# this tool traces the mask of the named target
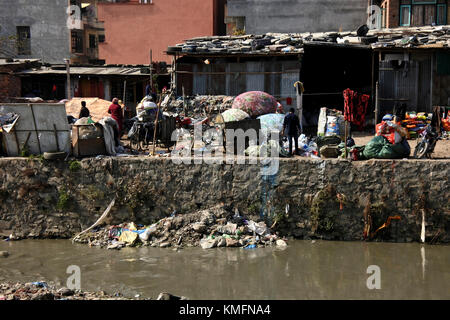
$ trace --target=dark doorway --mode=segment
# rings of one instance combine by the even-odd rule
[[[301,66],[300,78],[305,87],[303,102],[304,114],[309,126],[316,127],[321,107],[326,107],[332,109],[343,110],[344,104],[343,91],[348,88],[361,93],[372,95],[372,54],[370,49],[365,47],[361,48],[326,44],[318,44],[310,45],[306,44]]]

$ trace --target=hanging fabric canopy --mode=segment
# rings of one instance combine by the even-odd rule
[[[258,91],[251,91],[242,94],[235,98],[232,108],[242,110],[249,114],[250,116],[255,117],[263,115],[272,113],[276,113],[278,104],[277,100],[272,96],[264,92]]]
[[[283,114],[275,114],[271,113],[273,114],[268,114],[258,117],[260,121],[261,126],[261,130],[266,137],[270,132],[274,131],[278,131],[281,132],[283,128],[283,126],[285,115]]]
[[[239,109],[229,109],[221,114],[224,122],[229,122],[240,121],[245,119],[250,118],[249,114]]]

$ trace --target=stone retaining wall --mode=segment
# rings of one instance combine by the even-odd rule
[[[275,229],[282,234],[303,239],[316,238],[335,240],[363,240],[364,225],[371,225],[370,234],[387,221],[389,216],[400,216],[401,220],[393,220],[389,226],[374,235],[373,240],[405,242],[420,240],[422,213],[426,220],[426,242],[449,242],[450,192],[449,181],[450,161],[380,160],[353,163],[340,160],[280,159],[280,169],[273,181],[264,181],[260,175],[260,167],[256,165],[230,165],[226,164],[206,165],[176,165],[170,159],[124,158],[85,159],[79,162],[51,162],[18,158],[2,158],[0,162],[0,235],[6,236],[12,233],[19,238],[30,237],[69,237],[94,223],[115,196],[116,204],[107,222],[113,224],[131,221],[143,224],[149,224],[176,211],[180,214],[211,207],[221,203],[238,208],[241,213],[258,215],[262,206],[262,190],[268,190],[271,196],[268,204],[276,217]],[[285,215],[286,204],[290,211]]]

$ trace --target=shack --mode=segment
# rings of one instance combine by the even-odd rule
[[[298,80],[304,84],[303,102],[304,120],[308,126],[316,126],[320,108],[324,107],[342,110],[344,105],[343,92],[347,87],[359,93],[371,95],[365,124],[374,124],[383,113],[392,112],[395,105],[404,103],[409,111],[431,112],[433,105],[450,106],[450,26],[413,27],[371,30],[362,25],[356,32],[336,32],[289,34],[274,34],[193,38],[169,48],[166,53],[173,56],[174,66],[172,76],[172,84],[176,86],[177,96],[214,95],[235,96],[243,92],[255,90],[268,92],[279,100],[285,108],[296,105],[296,90],[293,85]]]
[[[434,106],[450,106],[450,27],[439,27],[401,28],[387,30],[378,34],[378,42],[372,46],[379,62],[379,80],[378,105],[379,113],[385,113],[393,109],[395,105],[405,104],[408,111],[426,112],[431,113]]]
[[[176,85],[176,91],[179,96],[213,95],[236,96],[247,91],[264,91],[274,96],[286,110],[297,105],[297,91],[293,84],[299,81],[303,82],[305,87],[303,95],[303,107],[306,125],[316,126],[320,108],[327,107],[342,109],[344,101],[342,91],[350,87],[358,92],[371,94],[373,89],[372,68],[372,53],[368,43],[353,44],[336,42],[338,36],[346,37],[351,34],[340,34],[331,33],[301,34],[275,34],[194,38],[176,46],[169,47],[167,53],[173,56],[175,65],[172,82]]]
[[[15,156],[37,154],[41,154],[45,152],[64,152],[69,153],[71,149],[70,138],[70,126],[68,125],[66,112],[64,104],[54,104],[48,103],[28,104],[24,103],[4,104],[0,103],[0,116],[12,114],[19,117],[9,126],[8,130],[1,130],[0,140],[1,150],[8,156]]]
[[[131,107],[135,107],[145,94],[145,87],[150,78],[149,66],[137,66],[109,65],[101,66],[84,66],[70,66],[70,87],[71,97],[95,97],[111,101],[114,96],[126,101]],[[67,86],[67,71],[65,65],[51,65],[21,71],[17,73],[21,79],[23,96],[37,96],[47,100],[61,100],[66,98]]]

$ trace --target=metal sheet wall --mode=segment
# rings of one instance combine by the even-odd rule
[[[393,61],[380,61],[379,77],[380,89],[380,111],[384,113],[392,111],[396,103],[403,103],[407,104],[407,110],[412,111],[416,111],[431,112],[431,79],[432,75],[431,68],[431,55],[411,55],[410,61],[406,61],[398,68]]]
[[[294,83],[299,80],[300,69],[296,61],[251,61],[243,63],[220,63],[208,65],[196,64],[192,66],[193,78],[192,92],[188,92],[185,94],[200,95],[223,95],[236,96],[244,92],[251,91],[264,91],[282,100],[284,104],[287,97],[291,97],[295,106],[295,92]]]

